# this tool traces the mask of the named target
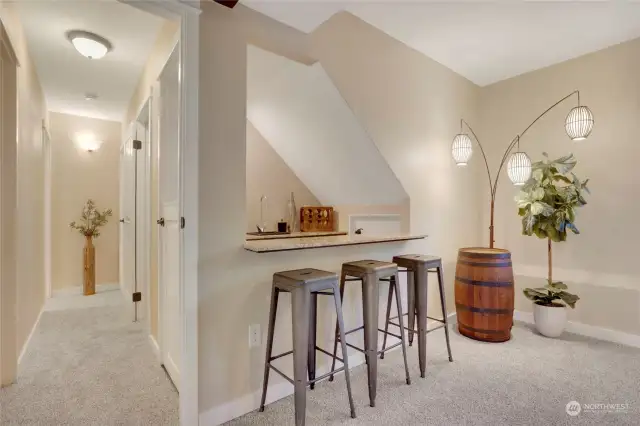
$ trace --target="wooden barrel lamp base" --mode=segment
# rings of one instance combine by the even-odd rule
[[[464,248],[459,250],[455,281],[455,295],[458,329],[462,335],[476,340],[488,342],[501,342],[508,341],[511,337],[511,330],[513,323],[514,297],[514,280],[510,252],[503,249],[477,248]]]

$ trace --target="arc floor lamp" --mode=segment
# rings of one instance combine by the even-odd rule
[[[455,136],[452,145],[452,156],[458,166],[466,166],[473,154],[472,140],[463,130],[463,126],[467,127],[473,136],[479,147],[485,163],[489,184],[491,198],[490,211],[490,225],[489,229],[490,235],[490,248],[494,248],[494,214],[495,200],[500,174],[506,162],[507,164],[507,174],[514,185],[521,186],[525,184],[531,176],[532,168],[532,162],[528,155],[519,148],[520,140],[530,128],[551,110],[574,95],[577,95],[577,101],[578,105],[570,110],[565,121],[565,130],[568,136],[574,141],[584,140],[589,136],[593,128],[594,118],[590,109],[586,106],[580,104],[580,92],[576,90],[550,106],[510,142],[502,157],[495,179],[492,179],[491,173],[483,147],[473,129],[463,118],[460,122],[460,133]],[[517,145],[518,149],[514,154],[510,154]]]

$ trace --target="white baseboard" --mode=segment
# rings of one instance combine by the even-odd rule
[[[160,349],[158,344],[156,340],[152,334],[149,334],[149,341],[153,351],[159,363],[162,363],[162,359]]]
[[[39,323],[42,315],[44,311],[44,306],[42,306],[35,322],[28,336],[21,349],[20,354],[17,361],[18,365],[20,364],[25,353]]]
[[[199,419],[199,425],[208,426],[220,425],[241,416],[258,409],[261,397],[261,390],[260,390],[213,408],[206,412],[201,413]],[[293,394],[293,385],[286,382],[270,385],[267,392],[267,405]],[[364,363],[364,356],[358,353],[354,353],[348,357],[350,370]],[[456,323],[456,314],[455,312],[448,315],[450,325]],[[440,323],[430,320],[427,325],[428,329],[438,326]],[[325,367],[317,372],[318,376],[323,374],[328,371]],[[400,350],[399,346],[389,351],[390,352]],[[335,374],[338,376],[345,373],[340,372]],[[272,373],[271,377],[277,376]]]
[[[620,344],[637,348],[640,348],[640,336],[633,334],[605,328],[576,322],[568,321],[566,329],[567,332],[606,341]],[[514,311],[514,320],[530,324],[534,324],[533,313],[529,312],[517,311]]]

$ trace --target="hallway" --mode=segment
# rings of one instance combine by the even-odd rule
[[[0,422],[3,426],[16,425],[178,425],[178,394],[156,358],[150,345],[145,324],[131,322],[125,301],[117,286],[100,286],[95,296],[84,297],[77,293],[78,289],[58,293],[46,303],[42,316],[19,366],[18,383],[0,391]]]

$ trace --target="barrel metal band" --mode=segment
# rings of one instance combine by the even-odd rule
[[[486,308],[482,308],[459,304],[457,302],[456,306],[458,309],[468,311],[474,313],[500,314],[509,314],[509,315],[513,313],[513,309],[506,309]]]
[[[489,281],[481,281],[473,280],[456,276],[455,280],[465,284],[480,286],[489,287],[513,287],[513,282]]]
[[[509,267],[513,266],[511,261],[506,262],[494,263],[488,263],[474,262],[462,260],[458,260],[458,264],[481,267]]]
[[[459,321],[458,322],[459,326],[461,326],[467,330],[474,332],[486,334],[503,334],[508,331],[504,330],[495,330],[479,329],[467,326]]]
[[[472,258],[495,259],[509,259],[511,258],[511,254],[510,252],[502,253],[483,253],[467,252],[463,252],[459,254],[465,257]]]

